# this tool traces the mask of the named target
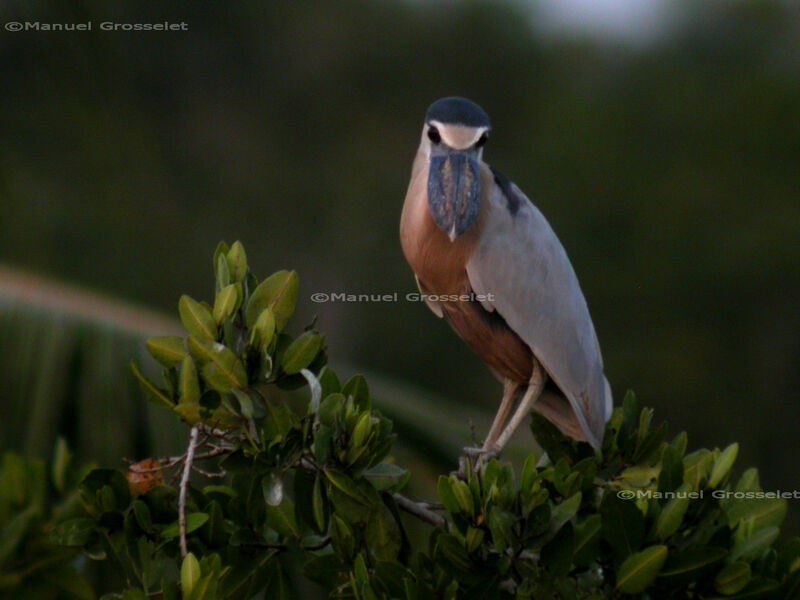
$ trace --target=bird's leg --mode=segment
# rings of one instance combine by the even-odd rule
[[[482,451],[489,451],[494,445],[508,419],[513,407],[513,402],[515,394],[519,387],[517,382],[506,379],[504,382],[504,391],[502,401],[487,437],[482,447]]]
[[[506,422],[513,406],[515,395],[520,386],[517,382],[506,379],[504,381],[504,391],[502,400],[488,435],[482,447],[464,447],[463,454],[459,461],[458,477],[463,480],[466,476],[466,465],[465,461],[467,457],[488,460],[496,454],[492,449],[492,447]]]
[[[527,388],[514,414],[505,428],[499,436],[493,446],[488,449],[492,452],[498,454],[504,449],[514,432],[529,413],[533,405],[537,401],[543,390],[547,379],[547,375],[538,360],[534,357],[533,362],[533,371]]]

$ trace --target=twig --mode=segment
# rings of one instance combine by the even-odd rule
[[[437,502],[420,502],[416,503],[423,508],[433,511],[440,511],[445,510],[444,504]]]
[[[199,434],[199,425],[194,425],[190,431],[189,445],[187,449],[183,472],[180,485],[179,494],[179,527],[181,555],[183,559],[187,555],[186,528],[185,507],[187,490]]]
[[[303,546],[303,550],[310,551],[320,550],[326,546],[331,542],[331,538],[329,535],[325,535],[318,543]]]
[[[144,468],[134,465],[129,466],[129,471],[137,473],[149,473],[172,468],[183,462],[186,458],[186,454],[178,456],[155,459],[160,465],[156,467]],[[212,449],[208,452],[195,454],[194,459],[195,461],[213,458],[232,452],[235,449],[232,447],[211,445]],[[203,443],[198,443],[197,447],[203,446]],[[134,462],[129,459],[123,459],[129,462]]]
[[[392,494],[399,507],[411,514],[439,528],[443,529],[447,529],[447,520],[443,517],[429,510],[422,505],[413,501],[398,493]]]
[[[219,472],[211,472],[200,468],[193,464],[193,470],[198,473],[208,478],[225,478],[228,474],[224,469]]]

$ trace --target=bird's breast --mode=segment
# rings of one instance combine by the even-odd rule
[[[467,275],[466,266],[482,235],[488,209],[489,184],[492,180],[491,172],[485,165],[481,166],[481,206],[478,218],[472,228],[452,241],[435,223],[430,213],[427,198],[427,161],[418,156],[415,163],[401,218],[400,237],[405,256],[418,279],[422,292],[435,297],[447,321],[471,349],[475,352],[500,376],[524,383],[528,381],[532,369],[531,350],[498,314],[486,311],[478,300],[468,299],[473,291]]]

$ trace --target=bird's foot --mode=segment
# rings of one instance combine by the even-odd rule
[[[463,448],[462,455],[459,459],[459,468],[455,475],[460,479],[466,480],[467,476],[467,465],[469,460],[469,465],[473,468],[479,468],[481,464],[485,464],[490,460],[497,457],[498,453],[494,449],[490,449],[479,447],[470,447]]]
[[[496,457],[498,453],[493,449],[482,447],[477,447],[469,446],[462,449],[462,453],[465,457],[489,460]]]

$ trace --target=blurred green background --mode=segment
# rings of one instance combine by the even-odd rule
[[[740,464],[760,467],[764,488],[800,488],[800,99],[800,12],[791,2],[550,1],[546,2],[386,1],[150,4],[87,1],[6,3],[0,11],[4,22],[94,23],[92,32],[0,32],[0,263],[103,293],[91,302],[81,295],[68,307],[50,287],[26,300],[30,281],[0,270],[0,446],[46,453],[60,430],[81,453],[108,462],[174,446],[185,432],[164,431],[140,401],[126,368],[146,332],[170,327],[154,315],[115,322],[115,304],[100,316],[97,306],[116,297],[172,315],[181,292],[208,299],[212,293],[211,254],[219,239],[241,239],[261,277],[279,268],[296,268],[302,279],[299,325],[316,317],[345,376],[362,369],[385,391],[385,408],[419,452],[447,437],[453,449],[468,442],[468,418],[484,422],[500,397],[500,386],[452,332],[419,303],[311,303],[312,292],[405,293],[416,289],[397,242],[399,215],[425,109],[439,96],[457,94],[476,100],[491,115],[494,129],[484,157],[517,183],[548,217],[573,261],[588,301],[617,401],[629,387],[677,432],[686,428],[692,447],[742,443]],[[101,31],[100,22],[186,22],[188,31],[139,33]],[[800,508],[795,501],[789,511],[797,524]],[[522,432],[517,443],[531,444],[530,433]]]

